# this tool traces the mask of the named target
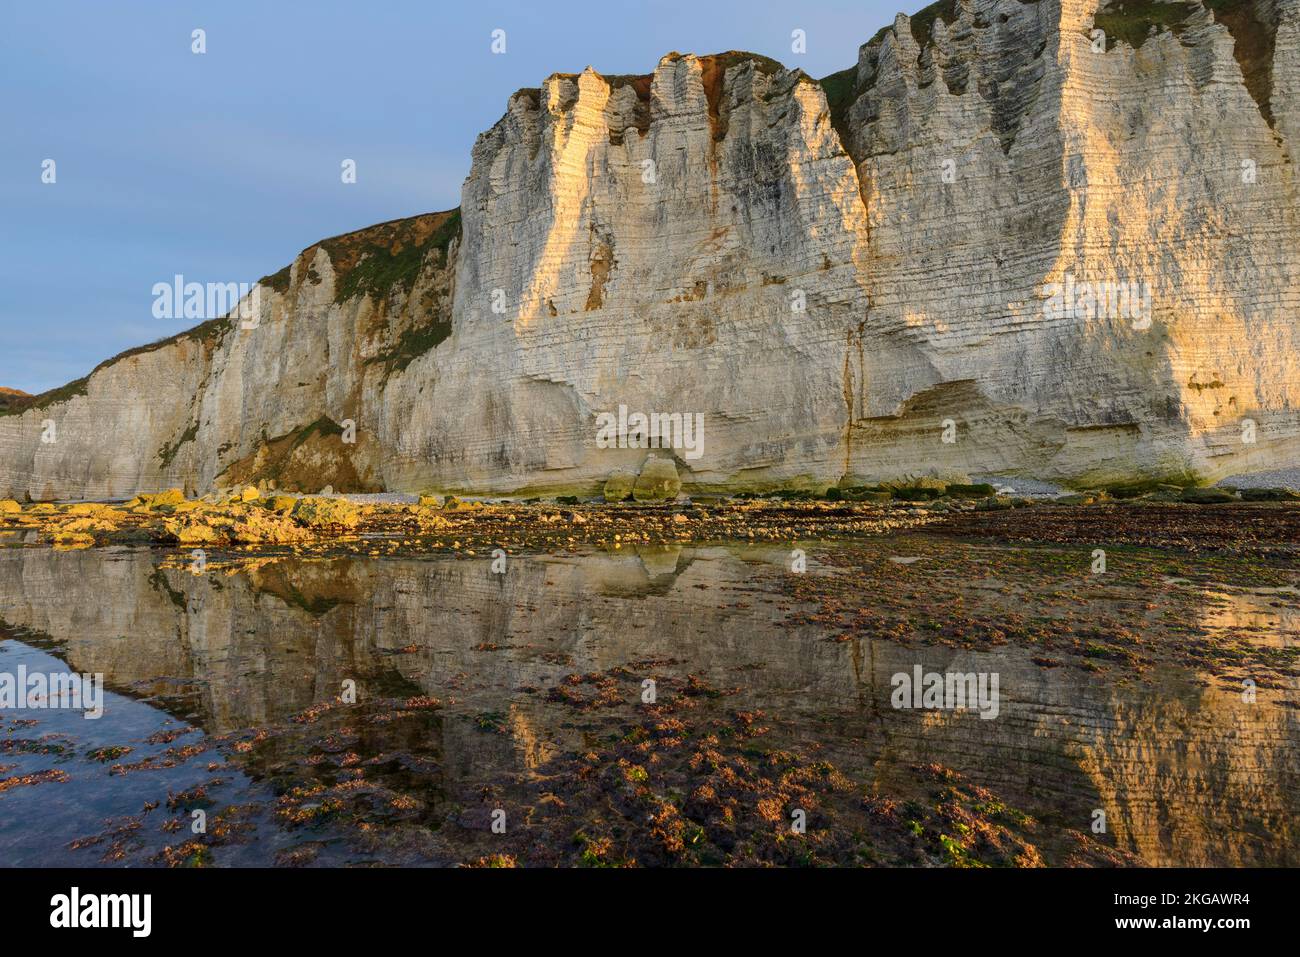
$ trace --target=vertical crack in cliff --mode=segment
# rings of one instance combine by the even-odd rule
[[[856,330],[850,328],[846,333],[846,343],[842,379],[842,394],[846,411],[844,446],[845,452],[843,472],[844,477],[850,475],[853,443],[853,431],[855,419],[865,405],[865,362],[864,343],[866,320],[865,317],[858,325]],[[856,376],[853,366],[853,356],[856,345],[857,369]]]
[[[718,201],[718,181],[719,177],[717,145],[723,141],[729,128],[729,115],[723,108],[724,81],[730,54],[700,57],[701,80],[707,104],[707,114],[710,127],[712,147],[709,152],[710,188],[711,210],[716,213]]]
[[[852,336],[852,331],[847,336],[843,371],[842,392],[846,410],[845,431],[844,445],[845,449],[842,475],[849,475],[852,450],[852,436],[853,412],[850,355]]]
[[[652,118],[652,97],[653,73],[642,75],[615,75],[604,77],[610,88],[612,94],[625,87],[629,87],[634,91],[635,99],[633,103],[632,128],[636,129],[639,137],[643,137],[648,133]],[[626,128],[615,129],[611,127],[608,133],[608,142],[612,145],[624,145]]]
[[[785,68],[776,60],[754,53],[734,50],[723,53],[697,57],[701,71],[701,81],[706,100],[712,142],[715,146],[709,157],[713,209],[716,213],[718,198],[718,160],[716,146],[724,140],[729,128],[729,113],[724,99],[726,75],[729,69],[749,62],[755,71],[771,76],[781,73]]]
[[[590,260],[591,287],[583,310],[588,312],[601,309],[604,304],[604,289],[611,273],[618,265],[614,255],[614,242],[611,234],[597,235],[596,225],[592,224],[590,228],[592,241]]]

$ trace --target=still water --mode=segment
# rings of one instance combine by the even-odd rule
[[[492,846],[492,807],[509,806],[512,827],[525,828],[539,806],[580,833],[592,808],[558,799],[571,761],[615,735],[644,703],[647,677],[664,696],[698,693],[699,709],[763,715],[776,742],[834,764],[862,793],[892,794],[918,765],[942,765],[1035,818],[1052,835],[1084,832],[1135,862],[1156,865],[1300,865],[1300,726],[1295,679],[1288,676],[1246,702],[1237,684],[1170,663],[1131,673],[1043,663],[1042,655],[1013,641],[971,648],[852,633],[826,625],[790,587],[787,550],[725,546],[516,555],[498,575],[487,556],[352,557],[218,556],[198,575],[178,555],[147,548],[56,551],[13,540],[0,550],[0,670],[101,673],[109,689],[99,721],[70,710],[0,709],[0,865],[451,864],[472,859]],[[1300,628],[1295,589],[1207,586],[1169,575],[1139,596],[1147,619],[1168,599],[1198,618],[1204,633],[1291,649]],[[993,721],[970,711],[901,710],[891,706],[892,675],[925,671],[996,673],[1001,703]],[[872,544],[883,591],[894,574],[920,595],[927,587],[926,539]],[[808,576],[836,574],[817,557],[836,546],[807,544]],[[1033,593],[1014,596],[1017,613],[1033,612]],[[604,699],[573,697],[586,687],[601,687]],[[956,585],[974,598],[988,580]],[[1105,811],[1105,831],[1092,831],[1097,809]],[[570,676],[613,675],[587,684]]]

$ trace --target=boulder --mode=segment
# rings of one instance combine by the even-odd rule
[[[671,459],[655,457],[646,460],[632,490],[633,497],[637,502],[650,501],[661,501],[675,499],[680,492],[681,484],[675,465]]]
[[[332,527],[355,528],[361,519],[361,511],[358,506],[344,499],[308,497],[297,500],[291,512],[292,517],[300,524],[311,527]]]
[[[956,483],[946,486],[946,494],[950,496],[968,498],[983,498],[995,495],[997,491],[994,486],[988,483],[976,483],[972,484],[960,483]]]
[[[135,504],[146,509],[152,509],[175,506],[185,501],[185,496],[182,490],[177,487],[157,494],[142,494],[127,505]]]
[[[1219,488],[1200,488],[1192,487],[1183,489],[1181,500],[1186,503],[1199,504],[1219,504],[1237,501],[1236,496],[1227,490]]]
[[[604,485],[603,492],[604,500],[608,503],[622,502],[632,495],[637,478],[635,474],[626,470],[616,470],[610,474]]]
[[[1243,488],[1238,490],[1242,501],[1268,502],[1300,500],[1300,493],[1286,488]],[[1,510],[4,503],[0,503]]]

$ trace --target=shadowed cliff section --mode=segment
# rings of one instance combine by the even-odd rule
[[[1121,42],[1139,51],[1149,39],[1167,33],[1181,40],[1198,22],[1197,13],[1208,11],[1216,22],[1226,27],[1234,42],[1233,55],[1241,70],[1245,85],[1271,128],[1274,122],[1270,105],[1275,41],[1282,7],[1267,0],[1109,0],[1103,0],[1093,19],[1094,26],[1105,33],[1105,45],[1108,52]]]
[[[176,486],[194,494],[220,484],[267,481],[310,492],[329,484],[342,491],[373,491],[383,487],[377,478],[378,449],[364,428],[355,444],[340,444],[340,421],[360,418],[365,396],[380,393],[388,379],[443,342],[451,332],[451,277],[460,228],[459,209],[394,220],[320,241],[306,248],[288,266],[260,280],[236,319],[234,313],[126,351],[97,365],[89,375],[40,395],[6,394],[0,405],[0,422],[10,422],[13,439],[0,434],[0,484],[32,499],[118,497]],[[56,441],[46,444],[39,438],[46,415],[56,423]],[[42,476],[38,458],[65,477]],[[116,456],[105,446],[122,443]]]
[[[1281,14],[1279,5],[1249,0],[1203,0],[1205,7],[1212,12],[1216,20],[1226,26],[1234,39],[1234,56],[1241,68],[1247,89],[1272,128],[1275,124],[1271,103],[1273,84],[1273,66],[1276,37]]]

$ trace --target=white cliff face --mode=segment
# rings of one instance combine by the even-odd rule
[[[376,438],[361,425],[374,397],[416,349],[438,336],[440,324],[450,325],[451,274],[446,261],[454,255],[456,215],[441,213],[385,224],[311,246],[279,275],[262,280],[247,315],[213,321],[158,346],[134,350],[97,368],[71,398],[0,418],[0,495],[29,495],[32,499],[122,497],[179,486],[191,493],[271,478],[282,488],[314,492],[327,485],[366,491],[383,488]],[[375,293],[377,269],[402,269],[403,278]],[[344,444],[339,429],[350,420],[356,424],[356,442]]]
[[[556,76],[511,98],[506,115],[476,143],[457,228],[445,213],[380,226],[313,246],[270,288],[257,329],[227,327],[108,363],[88,379],[86,394],[0,419],[0,496],[102,497],[183,484],[194,491],[266,477],[294,486],[497,493],[598,490],[615,470],[639,470],[648,457],[673,456],[687,489],[884,479],[910,473],[997,472],[1084,483],[1173,475],[1216,476],[1295,463],[1299,443],[1300,211],[1292,161],[1300,131],[1300,0],[1243,0],[1215,13],[1191,3],[1169,32],[1151,34],[1093,0],[965,0],[897,22],[863,47],[856,69],[821,83],[749,54],[665,57],[650,77]],[[632,412],[703,414],[703,453],[600,447],[596,417],[623,406]],[[335,433],[345,419],[356,423],[355,445]],[[47,421],[57,424],[57,443],[40,442]]]
[[[1097,52],[1091,39],[1095,0],[954,3],[951,24],[936,18],[932,44],[920,49],[904,16],[880,42],[863,47],[856,80],[865,90],[849,110],[848,135],[870,217],[869,330],[900,329],[926,353],[926,377],[900,385],[868,358],[861,398],[862,449],[872,472],[889,460],[988,471],[1016,470],[1075,481],[1106,480],[1136,473],[1217,476],[1295,459],[1297,376],[1298,220],[1293,168],[1296,60],[1291,52],[1273,59],[1272,129],[1233,56],[1234,36],[1208,12],[1195,6],[1178,32],[1149,37],[1136,50],[1121,40]],[[1050,284],[1070,281],[1140,283],[1150,294],[1150,313],[1043,315]],[[1300,3],[1274,2],[1279,52],[1300,23]],[[948,416],[966,437],[937,448],[924,442]],[[1242,181],[1248,160],[1257,172],[1253,182]]]
[[[517,93],[504,120],[479,139],[463,196],[464,239],[457,264],[454,335],[447,345],[418,360],[384,397],[399,483],[508,491],[543,485],[598,488],[613,469],[641,466],[646,450],[597,448],[597,415],[625,405],[630,411],[704,414],[704,454],[695,461],[676,455],[689,483],[735,482],[752,473],[765,482],[840,474],[846,409],[841,385],[847,333],[861,322],[866,221],[852,165],[831,126],[820,87],[805,77],[749,60],[670,55],[662,61],[639,97],[632,85],[617,86],[594,72],[550,78],[540,92]],[[432,382],[432,399],[416,390]],[[402,445],[401,432],[418,438]]]

